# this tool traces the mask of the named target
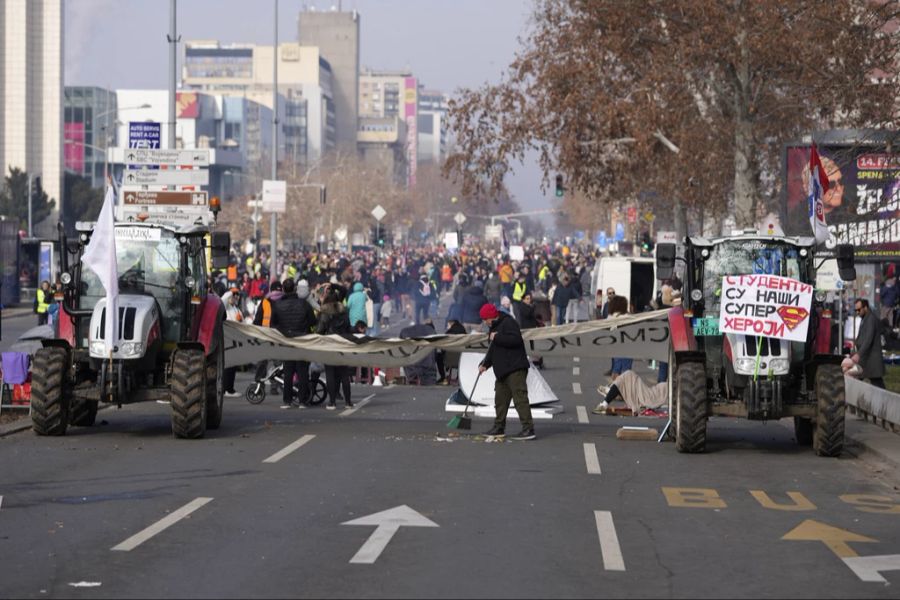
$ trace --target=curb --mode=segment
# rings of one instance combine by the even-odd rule
[[[17,421],[0,426],[0,438],[32,428],[31,419],[27,416]]]

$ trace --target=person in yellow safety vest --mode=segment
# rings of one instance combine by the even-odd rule
[[[50,284],[48,280],[42,281],[41,286],[36,292],[34,311],[38,314],[38,325],[44,325],[48,324],[49,310],[50,305],[53,301],[53,296],[50,290]]]
[[[538,276],[538,281],[543,282],[547,277],[550,273],[550,269],[547,265],[546,263],[545,263],[540,270]]]
[[[287,271],[288,277],[292,279],[296,279],[298,271],[296,267],[292,264],[288,264]]]

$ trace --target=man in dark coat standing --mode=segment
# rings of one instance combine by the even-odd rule
[[[867,299],[857,299],[855,303],[855,311],[862,318],[860,328],[855,341],[856,349],[859,356],[859,363],[863,370],[861,377],[869,380],[872,385],[885,389],[885,384],[883,378],[885,372],[881,340],[880,322],[871,310]]]
[[[479,374],[493,367],[496,380],[495,387],[495,406],[496,414],[494,426],[486,435],[493,436],[504,436],[507,414],[511,400],[513,401],[522,425],[522,431],[512,438],[518,440],[531,440],[536,439],[528,395],[527,376],[529,365],[524,342],[520,328],[512,316],[499,312],[493,304],[487,303],[482,306],[480,313],[481,318],[489,328],[490,345],[486,355],[479,365]]]
[[[295,281],[289,278],[283,284],[284,295],[278,300],[272,304],[271,326],[276,329],[283,335],[290,338],[299,337],[309,334],[316,324],[316,320],[313,308],[306,299],[302,299],[297,295]],[[299,408],[305,405],[309,400],[310,395],[309,378],[309,361],[284,361],[283,366],[284,383],[283,388],[283,403],[282,408]],[[293,380],[296,372],[299,379],[299,399],[293,399]]]

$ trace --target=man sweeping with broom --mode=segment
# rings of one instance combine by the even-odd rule
[[[494,426],[486,435],[500,437],[505,435],[506,416],[512,399],[522,425],[522,431],[511,439],[518,440],[534,440],[535,435],[527,388],[527,376],[529,365],[524,342],[519,326],[514,318],[504,313],[500,313],[493,304],[487,303],[480,308],[479,316],[489,328],[490,345],[486,355],[479,366],[479,374],[493,367],[496,380],[495,387],[495,408],[496,414]]]

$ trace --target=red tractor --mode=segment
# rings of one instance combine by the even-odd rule
[[[78,238],[70,241],[60,226],[61,267],[64,297],[59,314],[58,338],[46,340],[35,355],[32,367],[32,427],[37,435],[64,435],[69,425],[93,426],[100,402],[118,405],[155,400],[170,404],[173,435],[179,438],[199,438],[222,423],[224,387],[224,307],[219,297],[208,288],[207,263],[210,259],[213,268],[226,268],[230,249],[230,233],[212,231],[202,218],[186,227],[158,222],[118,222],[115,228],[118,270],[118,330],[111,355],[105,348],[106,293],[95,273],[82,266],[81,258],[92,233],[91,224],[77,224]]]

